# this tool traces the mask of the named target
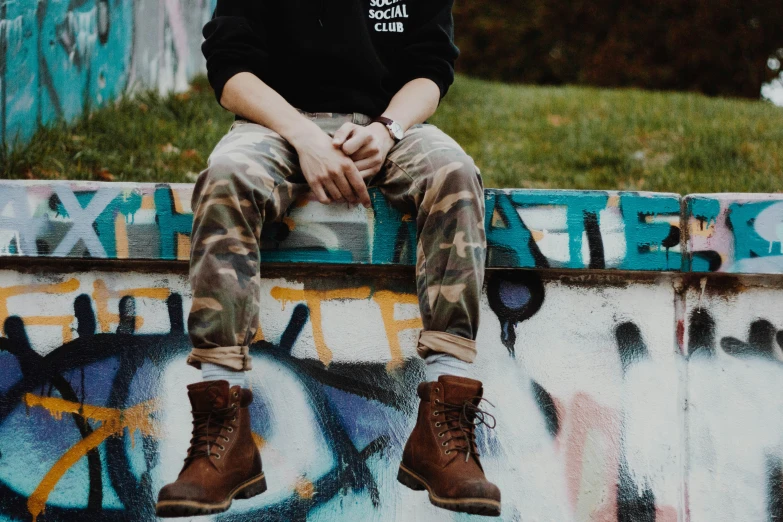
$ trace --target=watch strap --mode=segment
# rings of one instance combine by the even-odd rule
[[[382,116],[377,116],[379,117],[374,118],[371,123],[379,122],[388,127],[392,125],[394,122],[393,120]]]
[[[384,125],[387,129],[390,135],[395,143],[400,141],[401,137],[398,137],[395,133],[394,127],[396,124],[399,129],[399,125],[393,120],[382,116],[377,116],[379,117],[374,118],[371,123],[380,123]]]

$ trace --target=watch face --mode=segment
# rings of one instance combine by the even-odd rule
[[[390,126],[390,130],[392,135],[393,135],[396,140],[400,140],[402,139],[404,134],[400,125],[396,122],[392,122]]]

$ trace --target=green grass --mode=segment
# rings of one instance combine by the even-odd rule
[[[783,110],[765,102],[710,98],[695,94],[599,89],[576,87],[542,87],[510,85],[459,77],[432,121],[458,140],[481,167],[487,187],[606,189],[665,191],[682,193],[709,192],[774,192],[783,190]],[[204,78],[200,78],[189,93],[162,98],[151,92],[97,111],[68,126],[61,124],[39,131],[29,143],[1,156],[0,172],[4,178],[35,179],[83,179],[173,182],[188,182],[203,168],[209,153],[230,125],[233,117],[218,106]]]

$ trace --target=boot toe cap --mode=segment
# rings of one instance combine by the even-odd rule
[[[471,498],[489,500],[500,502],[501,500],[501,494],[499,488],[494,484],[486,480],[477,479],[475,480],[468,480],[460,483],[457,487],[454,496],[457,498]]]
[[[203,487],[197,484],[182,482],[176,482],[164,486],[160,491],[158,497],[158,502],[176,500],[190,500],[197,501],[205,498],[206,492]]]

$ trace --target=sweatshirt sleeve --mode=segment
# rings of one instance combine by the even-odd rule
[[[422,13],[418,13],[414,23],[404,29],[408,34],[405,39],[406,44],[403,50],[400,62],[403,83],[419,78],[426,78],[431,80],[440,88],[441,99],[445,96],[454,79],[454,65],[459,54],[459,50],[454,43],[454,28],[452,12],[453,0],[426,0],[416,6],[422,9]],[[416,2],[410,8],[415,8]]]
[[[250,72],[261,78],[268,63],[269,58],[265,43],[265,34],[257,13],[250,12],[253,8],[247,5],[256,3],[243,0],[218,0],[217,6],[210,21],[203,28],[204,41],[202,45],[202,52],[206,60],[208,78],[219,103],[225,85],[231,77],[241,72]]]

